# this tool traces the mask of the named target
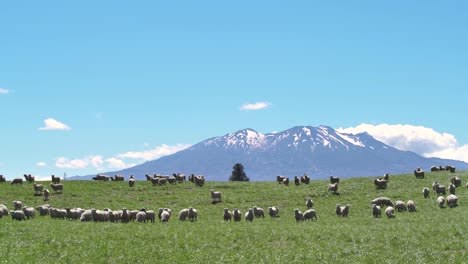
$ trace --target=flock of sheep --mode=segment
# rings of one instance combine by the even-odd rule
[[[120,222],[124,223],[135,221],[143,223],[150,222],[154,223],[156,218],[156,211],[143,208],[136,210],[129,210],[125,208],[114,211],[108,208],[101,210],[94,209],[66,208],[61,209],[52,207],[48,204],[42,205],[35,208],[23,205],[21,201],[14,200],[13,205],[13,210],[9,211],[6,205],[0,203],[0,218],[7,215],[11,215],[12,219],[21,221],[34,218],[37,210],[40,216],[48,215],[54,219],[78,220],[82,222]],[[417,212],[414,200],[392,202],[390,198],[384,197],[379,197],[370,201],[373,218],[381,218],[382,208],[386,207],[384,212],[389,219],[395,217],[395,212]],[[433,182],[432,189],[437,197],[436,201],[439,207],[443,208],[446,204],[451,208],[458,206],[458,198],[455,194],[457,188],[463,184],[458,176],[451,176],[448,188],[437,181]],[[312,198],[308,198],[305,203],[307,209],[303,212],[297,208],[293,210],[294,219],[298,222],[303,221],[317,221],[317,215]],[[185,175],[175,173],[173,176],[147,175],[147,180],[151,181],[153,185],[181,183],[186,180]],[[41,184],[34,183],[34,176],[24,174],[24,178],[28,182],[33,183],[34,195],[44,195],[44,201],[49,200],[50,191]],[[178,219],[182,221],[197,221],[198,215],[198,209],[190,207],[179,210]],[[257,205],[248,209],[244,215],[245,221],[252,222],[255,218],[265,218],[265,210]],[[236,207],[231,211],[227,208],[223,208],[223,221],[241,221],[244,214]],[[168,208],[159,208],[157,215],[160,222],[169,222],[173,211]],[[389,173],[373,180],[377,189],[386,189],[389,181]],[[347,217],[351,207],[350,203],[344,206],[336,203],[335,212],[338,217]],[[63,185],[58,177],[52,176],[52,182],[48,185],[57,193],[63,193]],[[331,176],[327,191],[337,194],[340,178]],[[114,178],[103,175],[97,175],[93,180],[110,181],[124,181],[124,177],[117,174]],[[213,204],[222,202],[222,192],[210,190],[211,200]],[[188,180],[202,187],[206,179],[202,176],[196,176],[192,174]],[[268,214],[273,218],[279,217],[279,206],[268,206]],[[310,178],[305,175],[301,177],[295,177],[294,181],[297,186],[302,183],[309,184]],[[289,186],[289,178],[282,176],[277,176],[277,182]],[[424,172],[419,168],[413,172],[417,178],[424,178]],[[424,198],[429,198],[431,192],[429,188],[425,187],[422,192]],[[11,184],[22,184],[22,178],[17,178],[12,180]],[[129,186],[134,187],[135,179],[130,175],[129,180]],[[443,170],[442,166],[430,168],[432,172]],[[454,172],[456,168],[447,166],[447,170]],[[451,193],[445,198],[447,190]]]

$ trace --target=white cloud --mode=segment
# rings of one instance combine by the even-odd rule
[[[45,119],[44,122],[45,126],[38,129],[41,130],[70,130],[72,129],[68,126],[52,118],[47,118],[49,119]]]
[[[46,166],[46,163],[44,162],[38,162],[37,161],[36,166],[42,167]]]
[[[164,144],[162,145],[157,147],[153,149],[139,152],[127,152],[123,154],[120,154],[116,157],[121,158],[141,159],[146,161],[150,160],[153,160],[159,158],[163,156],[170,155],[177,152],[187,148],[191,146],[192,145],[186,144],[178,144],[173,146],[169,146],[169,145]]]
[[[90,160],[89,158],[77,159],[73,159],[71,160],[67,158],[63,157],[60,157],[56,159],[56,164],[55,162],[56,167],[60,168],[75,169],[83,169],[87,168],[90,164]]]
[[[8,94],[9,92],[9,90],[4,88],[0,88],[0,94]]]
[[[368,133],[378,140],[383,142],[398,149],[412,151],[426,157],[435,157],[459,160],[462,160],[468,163],[468,145],[460,146],[454,135],[446,133],[441,133],[434,130],[434,129],[421,126],[403,125],[399,124],[395,125],[383,124],[377,125],[365,124],[361,124],[355,127],[345,128],[339,128],[338,131],[346,133],[350,133],[354,134],[364,132]]]
[[[259,110],[267,108],[272,104],[268,102],[257,102],[255,103],[251,103],[242,105],[240,108],[242,110]]]
[[[113,158],[106,159],[107,165],[108,168],[113,169],[123,169],[131,167],[135,165],[136,164],[126,164],[123,160],[119,159],[113,157]]]

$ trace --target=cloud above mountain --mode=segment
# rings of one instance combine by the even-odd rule
[[[257,102],[255,103],[251,103],[245,104],[240,107],[241,110],[247,111],[258,110],[265,109],[271,106],[271,103],[269,102]]]
[[[44,127],[40,127],[39,130],[71,130],[71,128],[67,125],[52,118],[48,118],[44,120]]]
[[[454,135],[447,133],[442,133],[434,130],[434,129],[421,126],[416,126],[405,124],[398,124],[394,125],[386,124],[373,125],[364,123],[354,127],[344,128],[340,128],[337,130],[341,132],[354,134],[364,132],[368,133],[378,140],[396,148],[402,150],[412,151],[425,157],[434,157],[459,160],[468,162],[468,145],[460,145]]]

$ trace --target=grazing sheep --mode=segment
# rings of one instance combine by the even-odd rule
[[[388,206],[394,206],[394,205],[390,199],[386,197],[379,197],[371,201],[371,204],[375,204],[381,206],[383,205]]]
[[[179,220],[184,221],[188,218],[189,209],[187,207],[186,209],[182,209],[179,213]]]
[[[98,175],[100,174],[96,175],[95,177],[91,178],[96,181],[110,181],[111,177],[106,175]]]
[[[396,201],[395,204],[395,208],[398,212],[407,211],[406,203],[405,203],[402,201]]]
[[[221,198],[222,196],[221,192],[217,191],[213,191],[212,189],[210,190],[212,202],[213,203],[221,202]]]
[[[383,179],[374,179],[374,183],[377,189],[386,189],[387,187],[387,181]]]
[[[254,213],[253,208],[248,208],[250,209],[246,212],[245,216],[245,220],[251,222],[252,222],[255,217]]]
[[[0,205],[0,219],[4,216],[10,215],[9,214],[9,212],[7,207],[5,206],[7,205],[1,204]]]
[[[290,182],[289,178],[285,177],[287,178],[283,179],[283,185],[289,186],[289,182]]]
[[[59,209],[55,208],[51,208],[49,209],[49,213],[51,217],[51,218],[56,219],[65,219],[67,215],[67,214],[66,210]]]
[[[456,167],[448,165],[447,167],[446,165],[446,170],[452,172],[450,173],[455,173]]]
[[[340,179],[339,177],[330,176],[330,183],[332,184],[339,183]]]
[[[300,184],[300,180],[298,176],[294,176],[294,182],[296,186],[299,186]]]
[[[310,182],[310,177],[308,175],[304,174],[305,175],[301,176],[301,182],[305,184],[309,184]]]
[[[80,219],[81,222],[89,222],[93,221],[93,216],[92,211],[93,209],[89,210],[86,210],[81,214]]]
[[[424,171],[420,168],[416,168],[418,169],[414,170],[414,174],[417,179],[423,179],[424,177]]]
[[[313,221],[313,219],[314,217],[317,222],[317,215],[315,210],[313,209],[310,209],[306,210],[303,214],[304,221],[309,220]]]
[[[312,208],[314,204],[311,198],[308,198],[306,202],[306,205],[308,209],[311,209]]]
[[[230,212],[228,208],[224,208],[224,212],[223,217],[224,221],[232,221],[233,213],[231,211]]]
[[[35,209],[32,207],[23,207],[22,210],[24,213],[27,219],[34,218],[35,216]]]
[[[51,183],[49,184],[52,189],[53,189],[55,193],[59,193],[57,192],[63,193],[63,184],[55,184]]]
[[[449,193],[451,194],[455,194],[456,188],[456,186],[455,185],[451,183],[451,185],[450,183],[448,187],[449,189]]]
[[[11,183],[12,184],[22,184],[23,183],[23,179],[21,178],[16,178],[12,180]]]
[[[451,178],[450,176],[450,182],[454,185],[456,186],[454,187],[459,187],[463,184],[462,183],[461,179],[457,176],[452,176]]]
[[[205,181],[205,180],[204,176],[194,176],[193,181],[194,179],[194,183],[196,184],[196,186],[202,187],[204,185]]]
[[[381,207],[375,204],[372,204],[372,210],[374,219],[375,218],[381,217]]]
[[[38,206],[35,208],[39,211],[39,215],[42,216],[49,215],[49,211],[50,205],[46,204],[44,205]]]
[[[330,193],[330,190],[333,194],[337,194],[338,188],[338,182],[337,182],[333,184],[329,184],[328,186],[328,190]]]
[[[128,223],[130,220],[130,216],[127,208],[122,208],[122,213],[120,217],[122,223]]]
[[[428,198],[430,193],[430,192],[429,188],[425,187],[424,186],[423,191],[424,198]]]
[[[341,215],[341,209],[340,204],[336,204],[335,211],[336,215],[339,216]]]
[[[272,207],[268,207],[268,212],[271,217],[275,218],[279,217],[279,210],[277,206],[270,206]]]
[[[44,189],[43,192],[44,197],[44,201],[48,201],[49,199],[50,191],[48,189]]]
[[[444,208],[445,200],[446,199],[442,196],[439,196],[437,199],[437,203],[440,208]]]
[[[114,178],[110,177],[112,179],[110,180],[117,181],[124,181],[124,176],[122,175],[114,175]]]
[[[340,208],[340,216],[343,217],[347,217],[349,212],[349,210],[351,206],[352,205],[348,204],[347,205]]]
[[[60,183],[60,177],[56,177],[53,175],[51,175],[51,179],[52,183],[56,184]]]
[[[80,219],[81,216],[84,212],[85,211],[79,208],[72,208],[74,209],[69,208],[65,208],[66,212],[66,219],[69,220],[76,220]]]
[[[386,180],[388,183],[389,179],[389,173],[385,173],[383,177],[383,180]]]
[[[393,207],[390,206],[386,208],[385,213],[386,214],[388,218],[392,218],[396,216],[394,216],[395,211]]]
[[[264,212],[263,208],[257,207],[258,206],[253,206],[252,208],[254,212],[254,214],[256,218],[260,217],[264,218]]]
[[[239,211],[236,207],[233,211],[233,217],[235,222],[237,222],[241,221],[242,214],[241,211]]]
[[[129,187],[134,187],[135,183],[135,179],[134,178],[130,178],[128,182],[129,183]]]
[[[446,193],[446,187],[444,185],[440,185],[438,182],[434,182],[433,184],[433,188],[437,195],[443,194],[444,196]]]
[[[284,179],[288,178],[284,176],[276,176],[276,179],[279,184],[282,184],[283,183]]]
[[[42,195],[43,191],[43,185],[41,184],[34,184],[33,187],[35,194],[36,195],[40,195],[38,196]]]
[[[137,222],[141,223],[143,223],[141,222],[146,223],[146,212],[144,211],[140,211],[136,214],[136,218]]]
[[[413,200],[408,200],[406,205],[409,212],[416,212],[416,208],[415,203]]]
[[[448,194],[446,201],[447,199],[447,204],[450,208],[457,207],[458,205],[458,197],[456,195],[452,194],[450,194],[449,196]]]
[[[15,220],[19,221],[26,220],[26,217],[23,211],[21,210],[15,210],[10,212],[12,219]]]
[[[191,207],[189,207],[188,217],[190,221],[197,221],[198,211],[195,209]]]
[[[25,174],[24,175],[25,181],[30,183],[34,183],[35,179],[35,177],[30,174],[29,175]]]
[[[296,222],[303,221],[304,221],[304,217],[303,212],[302,212],[298,209],[294,209],[294,215]]]
[[[17,210],[21,210],[23,206],[23,203],[20,201],[13,201],[13,207],[15,211]]]
[[[150,223],[155,223],[155,215],[156,215],[154,210],[145,210],[146,214],[146,220],[152,222]]]
[[[161,214],[161,222],[167,223],[168,222],[169,222],[171,215],[171,213],[167,210],[165,208]]]

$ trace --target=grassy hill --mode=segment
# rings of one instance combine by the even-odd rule
[[[8,217],[0,218],[0,262],[9,263],[177,263],[185,262],[198,263],[285,263],[289,262],[320,263],[466,263],[468,250],[468,190],[464,186],[468,179],[468,171],[455,173],[462,179],[463,186],[455,190],[460,202],[457,208],[437,208],[435,193],[431,191],[431,198],[423,199],[422,187],[430,187],[435,179],[446,185],[453,174],[442,172],[426,173],[426,179],[417,179],[412,175],[391,175],[387,190],[376,190],[371,178],[341,179],[338,196],[327,192],[328,181],[312,180],[309,185],[291,186],[280,185],[273,181],[267,182],[208,182],[201,188],[189,182],[172,186],[153,186],[148,182],[137,182],[133,189],[129,188],[127,182],[64,181],[64,194],[52,194],[48,203],[57,208],[74,207],[103,209],[108,208],[115,210],[125,207],[131,209],[146,208],[156,210],[161,207],[169,207],[174,211],[170,223],[85,223],[63,220],[57,220],[38,215],[32,220],[17,222]],[[383,214],[382,219],[374,219],[369,205],[371,200],[384,195],[394,200],[415,200],[418,212],[397,212],[395,218],[389,219]],[[223,222],[223,207],[240,209],[243,214],[254,205],[264,208],[275,205],[280,208],[280,218],[256,219],[252,222]],[[4,182],[0,187],[0,204],[5,204],[12,210],[12,200],[21,200],[26,205],[35,207],[44,203],[41,197],[33,196],[33,185],[25,183],[21,186],[14,186]],[[294,207],[305,211],[306,197],[312,197],[319,221],[295,223],[293,213]],[[199,211],[198,222],[182,222],[177,219],[178,211],[191,206]],[[335,215],[336,203],[352,205],[348,218],[340,218]],[[223,193],[223,202],[216,204],[211,203],[210,188]]]

